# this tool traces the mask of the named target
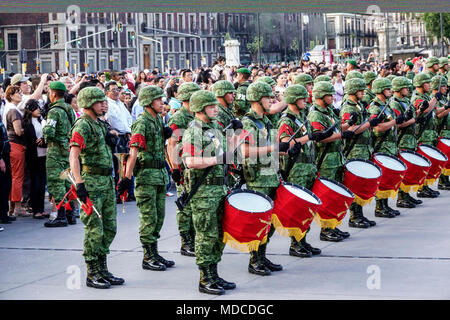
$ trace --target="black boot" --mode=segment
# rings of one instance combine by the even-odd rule
[[[66,218],[66,214],[64,206],[61,206],[58,212],[57,218],[53,220],[49,220],[46,222],[44,224],[45,227],[66,227],[68,223],[67,219]]]
[[[75,225],[77,223],[75,215],[72,209],[68,210],[66,210],[66,215],[68,223],[68,224],[73,225]]]
[[[253,274],[262,276],[266,276],[271,274],[271,272],[261,261],[258,256],[258,251],[251,251],[250,253],[250,257],[248,269],[248,272]]]
[[[297,242],[295,238],[296,237],[291,237],[291,244],[289,250],[289,255],[303,258],[307,258],[312,256],[312,252],[302,245],[301,242]]]
[[[416,204],[414,202],[410,201],[408,197],[408,193],[399,190],[398,195],[396,206],[402,208],[415,208],[416,206]]]
[[[367,228],[371,225],[363,219],[362,212],[362,207],[356,203],[354,201],[350,207],[350,212],[349,227],[356,228]]]
[[[344,238],[333,231],[333,229],[329,228],[322,228],[321,231],[320,236],[320,240],[324,241],[339,242],[343,240]]]
[[[92,260],[94,261],[86,261],[87,269],[87,274],[86,285],[89,287],[100,289],[106,289],[110,288],[111,285],[109,281],[103,278],[99,270],[99,265],[97,260]]]
[[[308,243],[306,241],[306,235],[301,239],[300,244],[312,253],[312,255],[317,255],[321,254],[321,249],[313,247]]]
[[[376,222],[371,220],[370,220],[363,215],[363,211],[362,206],[359,206],[358,211],[359,215],[361,216],[362,220],[369,224],[369,227],[372,227],[376,225]]]
[[[376,217],[387,218],[394,218],[395,216],[395,214],[390,212],[385,207],[383,199],[377,199],[376,202],[375,215]]]
[[[437,198],[440,194],[440,192],[436,190],[431,189],[429,186],[424,186],[424,190],[425,188],[429,193],[434,194]]]
[[[181,254],[186,256],[195,257],[195,251],[194,247],[190,238],[190,234],[187,232],[180,232],[181,241],[181,245],[180,252]]]
[[[413,198],[409,193],[406,193],[405,196],[406,196],[406,200],[407,200],[412,203],[416,205],[416,206],[422,204],[423,202],[422,200]]]
[[[211,273],[209,269],[209,266],[199,266],[200,273],[199,290],[199,291],[203,293],[217,295],[221,295],[225,294],[225,290],[213,280]]]
[[[107,255],[103,255],[98,257],[99,269],[101,276],[106,280],[112,285],[121,285],[125,283],[124,279],[116,277],[111,273],[108,271],[107,264]]]
[[[438,188],[440,190],[450,190],[450,183],[449,176],[446,176],[442,174],[441,175],[439,179]]]
[[[216,283],[224,289],[227,290],[231,290],[236,288],[236,284],[232,282],[229,282],[220,277],[219,277],[217,269],[217,264],[213,264],[209,266],[213,279]]]
[[[345,239],[349,237],[350,237],[350,233],[342,231],[336,227],[334,228],[336,229],[332,229],[332,233],[333,232]]]
[[[269,259],[266,258],[266,254],[267,242],[264,244],[259,246],[258,251],[258,255],[262,263],[271,271],[282,271],[282,267],[280,264],[276,264],[272,263]]]
[[[165,271],[167,267],[158,260],[153,248],[151,245],[144,245],[143,248],[144,254],[144,258],[142,264],[143,269],[157,271]]]
[[[435,198],[438,196],[428,191],[425,186],[421,188],[417,191],[417,197],[422,198]]]
[[[163,257],[159,255],[157,247],[157,242],[155,242],[150,245],[152,248],[152,249],[156,256],[157,260],[163,264],[167,267],[172,267],[176,264],[175,263],[174,261],[167,260],[163,258]]]
[[[397,216],[400,215],[400,211],[394,209],[390,207],[389,207],[388,203],[388,199],[383,199],[384,201],[384,203],[386,210],[390,211],[392,213]]]

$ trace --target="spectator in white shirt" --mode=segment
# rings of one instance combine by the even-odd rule
[[[342,101],[344,94],[344,84],[342,76],[342,73],[338,70],[334,70],[332,73],[332,82],[335,90],[335,94],[333,97],[333,104],[334,108],[339,109],[341,108]]]
[[[31,95],[31,87],[28,82],[29,77],[25,77],[21,74],[14,75],[11,79],[11,85],[18,85],[23,93],[22,97],[22,101],[19,103],[18,108],[23,112],[27,101],[30,99],[41,100],[44,87],[48,80],[48,73],[41,75],[40,81],[35,91]]]

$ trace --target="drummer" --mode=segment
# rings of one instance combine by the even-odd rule
[[[340,113],[342,124],[357,125],[361,125],[364,121],[368,120],[368,116],[367,111],[361,102],[364,95],[364,90],[366,89],[366,85],[363,79],[355,77],[345,82],[345,91],[347,95],[346,101],[341,108]],[[378,118],[374,118],[361,126],[355,133],[355,139],[344,141],[344,156],[348,159],[359,159],[370,160],[373,150],[371,143],[371,136],[368,128],[376,126],[382,121]],[[376,222],[368,219],[363,215],[362,206],[354,201],[350,207],[350,212],[349,227],[358,228],[367,228],[376,225]],[[351,73],[356,71],[351,71]]]
[[[364,96],[361,102],[365,105],[366,109],[371,103],[375,97],[375,95],[372,91],[372,85],[373,81],[377,78],[377,73],[373,71],[368,71],[364,73],[363,74],[364,79],[366,86],[366,88],[364,92]]]
[[[448,95],[447,98],[446,111],[438,116],[438,136],[443,138],[450,139],[450,99]],[[450,180],[449,175],[448,175],[444,173],[440,176],[438,187],[438,189],[443,190],[450,190]],[[447,83],[448,86],[450,86],[450,76],[449,79]]]
[[[396,125],[400,125],[407,120],[407,116],[402,113],[397,116],[389,106],[389,100],[392,95],[392,83],[386,78],[378,78],[373,81],[372,90],[376,95],[376,96],[369,107],[370,120],[379,116],[382,110],[384,114],[379,117],[383,117],[383,121],[377,126],[372,129],[372,137],[374,145],[374,153],[383,152],[393,156],[398,156],[397,137],[397,130]],[[392,218],[401,213],[397,210],[393,209],[388,206],[388,199],[380,199],[376,197],[375,217]]]
[[[217,265],[220,261],[224,247],[222,229],[223,208],[225,198],[227,193],[223,173],[223,163],[226,163],[226,159],[230,159],[234,156],[223,152],[223,143],[221,133],[222,128],[215,119],[218,113],[218,102],[213,93],[201,90],[193,93],[190,99],[190,111],[195,113],[195,117],[183,135],[182,144],[182,158],[186,167],[184,174],[186,188],[188,192],[192,192],[193,187],[209,167],[213,167],[206,177],[189,203],[192,213],[193,223],[195,230],[195,244],[196,262],[200,271],[199,291],[203,293],[218,295],[224,294],[226,289],[234,289],[236,285],[223,279],[218,276]]]
[[[292,183],[299,185],[311,190],[317,176],[317,171],[314,159],[314,147],[307,135],[312,131],[307,120],[307,100],[309,97],[307,90],[304,86],[295,84],[288,87],[285,91],[283,96],[284,100],[288,105],[288,109],[283,112],[278,124],[278,132],[279,140],[283,142],[287,142],[295,132],[295,138],[291,140],[290,148],[287,156],[280,157],[280,168],[286,181]],[[310,257],[321,253],[320,249],[312,247],[306,240],[306,234],[299,242],[292,236],[289,252],[290,256],[305,257]],[[327,138],[323,133],[318,133],[310,137],[317,141]],[[329,130],[328,135],[334,133]]]
[[[321,177],[328,178],[340,182],[342,181],[344,158],[340,139],[350,139],[354,137],[354,132],[346,129],[356,129],[356,126],[351,128],[349,124],[344,124],[340,126],[342,132],[339,132],[339,128],[333,128],[333,124],[340,122],[332,110],[333,95],[336,93],[333,86],[329,81],[322,81],[315,83],[312,93],[313,93],[314,103],[308,116],[308,120],[311,124],[313,133],[321,132],[328,136],[328,130],[332,130],[333,134],[327,138],[319,142],[315,142],[316,158],[316,165]],[[335,242],[340,241],[350,236],[349,232],[344,232],[335,227],[337,225],[329,225],[321,220],[321,228],[320,239],[324,241],[331,241]]]
[[[299,74],[294,80],[294,84],[298,84],[302,85],[307,89],[309,97],[308,96],[307,103],[307,112],[308,114],[312,105],[312,91],[314,86],[314,82],[312,76],[306,73],[302,73],[304,74]]]
[[[276,138],[276,132],[266,114],[270,109],[270,103],[271,99],[274,95],[270,86],[264,82],[255,82],[250,85],[247,90],[247,99],[251,104],[251,108],[245,115],[242,120],[244,130],[249,131],[252,137],[242,145],[242,153],[245,159],[243,166],[244,176],[246,181],[247,189],[258,191],[274,199],[278,187],[280,182],[278,176],[278,162],[272,154],[278,151],[285,153],[289,147],[289,143],[282,141],[277,149]],[[270,238],[273,234],[275,230],[273,223],[267,236],[267,242],[259,245],[258,251],[250,251],[250,259],[248,269],[250,273],[263,276],[270,275],[272,271],[281,271],[283,266],[271,262],[266,256],[266,249]]]
[[[393,96],[389,103],[390,108],[395,112],[396,116],[398,116],[403,113],[407,114],[408,120],[398,126],[399,130],[398,134],[397,145],[399,150],[403,150],[416,151],[417,147],[417,140],[415,134],[415,123],[419,123],[423,122],[424,118],[416,118],[416,114],[415,109],[412,105],[409,98],[409,89],[411,86],[411,82],[407,77],[398,76],[392,82],[392,89],[394,92]],[[398,194],[397,207],[404,208],[413,208],[422,203],[422,201],[411,196],[400,187]]]

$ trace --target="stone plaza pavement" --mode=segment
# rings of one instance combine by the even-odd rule
[[[237,288],[219,297],[202,294],[197,291],[199,275],[194,258],[179,255],[180,243],[176,223],[175,197],[167,198],[166,207],[166,216],[159,243],[159,251],[165,258],[176,261],[176,266],[164,272],[155,272],[141,269],[142,251],[138,235],[138,214],[135,202],[126,202],[126,213],[122,215],[122,205],[117,205],[118,233],[112,245],[108,268],[116,275],[125,278],[127,284],[107,290],[96,290],[85,286],[86,269],[82,258],[83,226],[79,220],[77,225],[64,228],[47,229],[43,225],[43,221],[30,218],[21,218],[9,225],[2,225],[5,229],[0,235],[0,300],[17,299],[43,300],[114,299],[187,300],[241,300],[268,299],[291,300],[316,299],[450,299],[450,191],[442,191],[438,199],[423,199],[425,203],[414,209],[400,209],[401,215],[392,219],[374,218],[374,201],[364,208],[365,215],[378,223],[375,227],[368,229],[348,228],[348,213],[339,229],[351,232],[351,237],[339,243],[319,241],[319,228],[314,222],[307,238],[312,245],[322,249],[322,254],[311,258],[299,258],[288,256],[290,239],[274,234],[268,246],[268,258],[283,265],[284,270],[265,277],[248,274],[247,269],[249,255],[226,246],[219,268],[220,275],[227,280],[236,282]],[[394,208],[393,202],[390,198],[389,203]]]

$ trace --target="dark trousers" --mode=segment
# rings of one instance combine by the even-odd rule
[[[9,155],[4,158],[3,158],[6,168],[5,172],[0,171],[0,217],[7,217],[9,209],[9,202],[8,204],[10,190],[11,188],[12,181],[11,172],[10,160]]]
[[[30,201],[32,210],[33,210],[33,214],[42,213],[44,210],[45,187],[46,181],[46,156],[42,157],[38,157],[38,162],[35,170],[30,171],[31,183]]]

